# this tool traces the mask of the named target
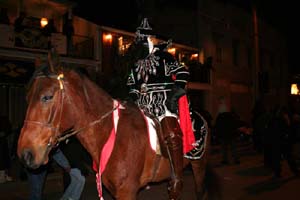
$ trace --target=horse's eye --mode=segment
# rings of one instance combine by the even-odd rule
[[[47,102],[53,98],[53,96],[44,96],[41,98],[42,102]]]

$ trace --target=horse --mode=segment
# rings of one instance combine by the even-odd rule
[[[169,160],[160,153],[157,138],[151,142],[150,128],[157,129],[160,125],[154,120],[148,120],[144,113],[133,103],[121,101],[113,98],[103,89],[86,75],[71,67],[63,67],[57,68],[50,59],[46,67],[40,67],[41,69],[35,72],[31,80],[27,98],[28,104],[23,126],[18,141],[17,154],[22,163],[30,168],[36,168],[47,163],[49,159],[49,152],[61,142],[74,135],[88,152],[93,160],[93,168],[96,173],[96,180],[99,198],[103,200],[102,191],[102,184],[116,200],[136,200],[139,192],[151,182],[161,182],[169,179],[171,175]],[[191,164],[194,176],[197,199],[208,198],[208,187],[205,183],[211,171],[208,160],[209,150],[209,133],[206,133],[201,159],[192,159],[184,158],[184,166]],[[205,121],[203,131],[208,129]],[[217,195],[215,184],[215,191],[212,196]]]

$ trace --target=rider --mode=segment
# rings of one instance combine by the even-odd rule
[[[171,179],[169,183],[169,193],[170,199],[177,199],[181,193],[182,189],[183,155],[182,131],[178,122],[178,99],[186,94],[185,92],[185,88],[189,74],[186,68],[182,65],[169,53],[166,50],[170,43],[169,41],[165,43],[158,43],[156,39],[152,33],[152,29],[149,24],[147,18],[143,18],[141,25],[137,28],[135,41],[131,46],[128,51],[134,58],[131,65],[131,70],[127,81],[127,85],[129,88],[129,95],[142,110],[147,114],[147,113],[158,118],[161,123],[162,133],[163,142],[166,146],[172,172]]]

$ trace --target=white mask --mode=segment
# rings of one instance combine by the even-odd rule
[[[147,37],[148,44],[149,54],[152,53],[154,46],[152,40],[151,41],[150,37]]]

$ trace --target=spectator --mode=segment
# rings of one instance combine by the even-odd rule
[[[8,181],[12,181],[12,179],[8,174],[10,166],[10,158],[8,144],[7,137],[12,131],[11,123],[8,117],[3,115],[4,116],[0,116],[0,183],[3,183]]]
[[[222,96],[220,97],[219,98],[218,113],[219,114],[225,112],[229,112],[230,110],[229,102],[227,101],[226,97]]]
[[[53,154],[53,158],[63,169],[66,172],[70,175],[70,182],[67,186],[61,199],[62,200],[79,200],[84,187],[85,181],[85,177],[83,176],[78,168],[71,168],[71,166],[68,160],[59,148],[54,150]],[[39,169],[35,170],[27,170],[28,174],[28,178],[30,187],[30,195],[29,199],[32,200],[42,200],[42,194],[47,173],[47,166],[41,166]]]
[[[217,135],[220,140],[221,144],[222,155],[222,159],[221,163],[224,164],[229,164],[229,160],[228,155],[231,150],[231,154],[234,160],[235,164],[240,164],[240,160],[239,155],[237,151],[237,145],[239,134],[238,127],[239,129],[242,125],[240,124],[241,122],[236,114],[232,112],[221,112],[217,117],[215,126],[215,130]]]
[[[300,113],[299,109],[295,108],[293,108],[291,114],[291,126],[293,134],[295,138],[295,142],[298,143],[299,143],[300,139]]]
[[[82,175],[86,177],[91,173],[93,173],[93,171],[91,167],[92,165],[92,160],[89,154],[86,150],[81,144],[75,137],[70,137],[67,144],[61,144],[61,149],[66,157],[68,158],[70,165],[72,168],[76,168],[80,170]],[[64,177],[63,175],[64,183],[64,187],[67,188],[67,187],[71,181],[68,171],[64,171]]]
[[[19,33],[23,31],[25,27],[24,22],[24,21],[26,17],[26,13],[24,12],[20,12],[20,14],[18,18],[16,18],[16,20],[14,22],[14,28],[15,32]]]
[[[266,124],[264,120],[266,115],[266,108],[264,104],[263,100],[257,100],[252,111],[252,120],[253,134],[252,136],[254,144],[254,149],[258,152],[263,152],[263,142],[264,128],[264,124]]]
[[[7,12],[7,8],[0,8],[1,9],[0,12],[0,24],[5,24],[9,25],[10,23],[10,22]]]
[[[299,172],[296,161],[295,161],[293,153],[293,145],[294,139],[291,133],[291,129],[290,118],[289,113],[287,107],[276,105],[271,114],[266,133],[266,140],[271,141],[267,147],[269,148],[267,152],[270,153],[268,155],[270,163],[271,170],[272,169],[274,174],[273,178],[276,179],[281,177],[281,160],[282,158],[286,160],[290,169],[294,174],[298,176]]]
[[[26,17],[26,13],[25,12],[21,12],[19,16],[14,22],[14,30],[16,35],[15,40],[15,45],[19,47],[24,47],[24,44],[22,38],[22,34],[25,28],[25,26],[24,22]]]

